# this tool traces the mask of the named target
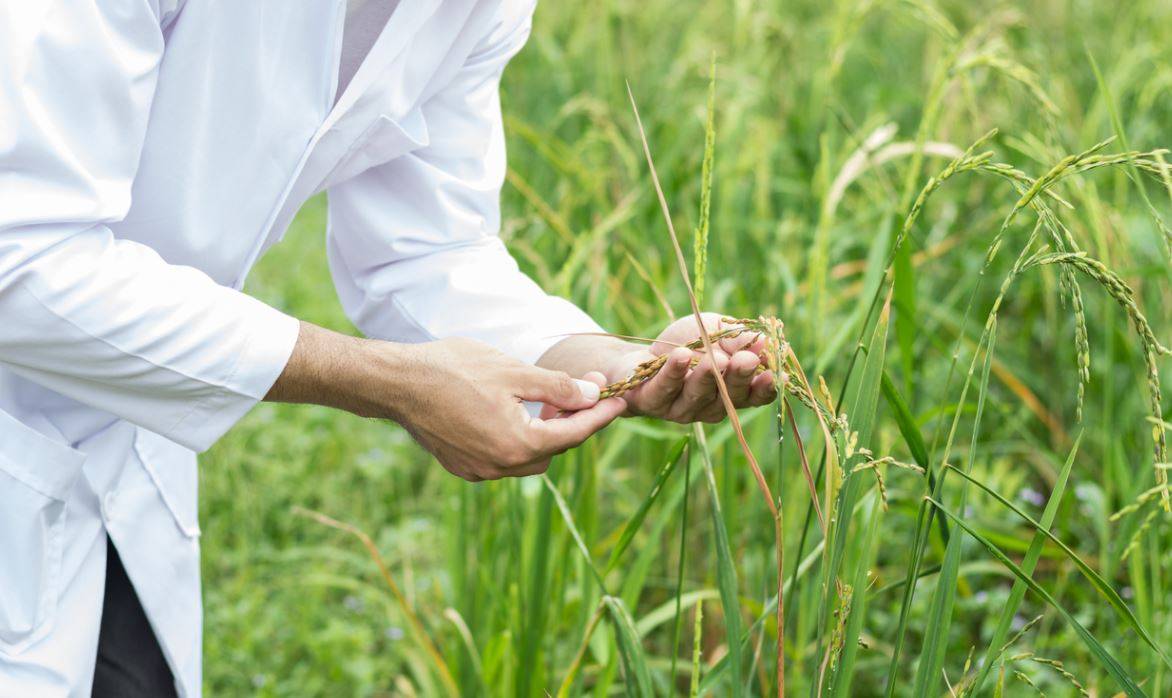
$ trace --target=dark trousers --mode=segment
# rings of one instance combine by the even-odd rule
[[[92,696],[96,698],[163,698],[177,695],[174,679],[152,629],[113,544],[108,541],[108,552],[104,599]]]

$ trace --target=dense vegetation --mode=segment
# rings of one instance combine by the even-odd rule
[[[785,687],[790,695],[977,695],[1172,694],[1172,519],[1161,506],[1168,471],[1160,397],[1172,319],[1172,160],[1156,149],[1172,144],[1172,4],[1165,2],[854,0],[786,3],[611,0],[540,5],[531,42],[506,73],[504,92],[511,151],[503,234],[522,266],[548,290],[571,297],[612,331],[646,337],[691,308],[651,182],[624,81],[630,81],[681,242],[691,256],[701,216],[710,61],[716,55],[711,206],[703,305],[738,317],[777,316],[812,388],[779,421],[777,406],[741,413],[744,431],[783,517]],[[467,485],[431,462],[399,428],[321,409],[262,405],[202,461],[207,689],[213,695],[444,695],[453,682],[467,695],[687,693],[692,685],[718,696],[777,692],[777,561],[771,510],[728,423],[704,430],[629,419],[556,461],[547,478]],[[323,254],[324,199],[315,199],[250,279],[251,292],[310,321],[352,332],[333,295]],[[293,510],[316,510],[369,532],[402,596],[396,597],[359,540]]]

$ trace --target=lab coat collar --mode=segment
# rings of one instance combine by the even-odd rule
[[[399,0],[398,4],[369,53],[360,65],[353,78],[331,111],[322,127],[323,132],[329,129],[343,116],[361,101],[377,78],[408,44],[410,39],[423,23],[438,10],[441,0]]]

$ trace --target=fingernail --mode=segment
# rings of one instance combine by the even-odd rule
[[[575,382],[578,386],[583,398],[591,402],[595,402],[599,400],[600,394],[600,389],[598,385],[592,382],[580,379],[575,379]]]

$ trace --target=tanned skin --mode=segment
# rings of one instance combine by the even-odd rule
[[[471,481],[537,474],[546,470],[552,457],[578,445],[621,415],[646,415],[678,422],[719,421],[725,414],[709,364],[714,359],[738,408],[766,404],[776,397],[770,373],[756,373],[762,348],[760,337],[744,336],[723,340],[712,359],[679,346],[697,338],[696,321],[687,317],[668,326],[650,348],[610,337],[570,336],[549,349],[532,367],[471,339],[452,338],[414,345],[351,337],[303,322],[290,360],[265,399],[269,401],[323,405],[367,417],[398,422],[451,473]],[[639,363],[667,352],[671,355],[658,375],[621,398],[599,399],[599,387],[626,377]],[[539,417],[531,417],[523,404],[526,400],[546,404]],[[706,314],[704,320],[709,331],[721,329],[720,315]],[[700,358],[700,364],[690,368],[692,357]]]

